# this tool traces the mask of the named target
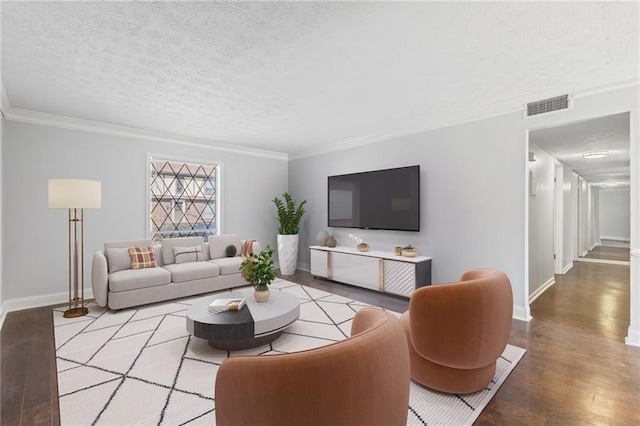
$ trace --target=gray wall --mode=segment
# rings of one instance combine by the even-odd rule
[[[525,178],[527,144],[525,131],[629,111],[631,119],[631,182],[640,182],[640,157],[638,88],[637,84],[611,90],[596,91],[575,97],[570,110],[523,119],[521,113],[513,113],[332,153],[289,161],[289,172],[284,162],[212,150],[99,135],[5,121],[2,161],[3,253],[2,296],[5,303],[12,297],[26,297],[66,291],[66,218],[63,212],[46,209],[46,180],[51,177],[95,178],[103,181],[103,210],[87,212],[87,250],[99,247],[105,239],[137,237],[146,231],[144,208],[144,179],[137,170],[145,162],[147,152],[224,161],[225,170],[233,170],[233,180],[225,181],[225,232],[235,232],[275,244],[276,223],[271,199],[288,189],[298,199],[309,198],[309,212],[303,219],[300,248],[300,267],[308,267],[308,245],[314,243],[317,232],[326,228],[326,176],[334,174],[413,164],[422,165],[422,231],[418,233],[373,231],[361,233],[374,249],[390,251],[394,245],[411,243],[434,259],[434,282],[454,281],[465,268],[481,266],[500,267],[509,274],[514,290],[515,316],[521,318],[528,315],[528,278],[525,274],[528,261],[528,215]],[[640,214],[631,214],[631,320],[628,343],[640,345],[640,247]],[[640,205],[640,186],[632,183],[630,199],[633,213]],[[341,245],[351,244],[347,230],[334,232]],[[43,254],[35,264],[26,259],[35,250]]]
[[[579,177],[578,182],[578,252],[579,256],[584,256],[588,253],[589,247],[588,239],[589,232],[588,228],[589,208],[588,185],[582,177]]]
[[[630,195],[629,188],[615,189],[604,189],[600,189],[599,212],[600,238],[630,241]]]
[[[2,278],[3,274],[3,254],[2,249],[4,244],[3,235],[3,223],[2,219],[3,215],[2,191],[3,183],[3,174],[2,170],[4,145],[6,124],[4,119],[0,114],[0,329],[2,325],[5,313],[3,307],[3,302],[4,298],[3,291],[3,282]],[[2,90],[4,90],[4,86],[2,84]],[[1,76],[0,81],[1,83]]]
[[[589,185],[590,208],[589,225],[589,231],[590,229],[589,238],[589,245],[590,249],[600,244],[599,205],[599,195],[600,191],[599,187]]]
[[[531,142],[528,152],[533,152],[536,158],[536,162],[529,162],[529,168],[534,171],[535,197],[529,197],[529,296],[535,296],[547,285],[554,281],[554,175],[555,171],[554,158]]]
[[[598,117],[630,111],[632,156],[637,148],[638,85],[631,85],[620,88],[576,95],[569,110],[522,119],[521,113],[512,113],[367,145],[290,161],[289,168],[289,191],[298,199],[308,198],[310,212],[302,223],[299,268],[308,269],[309,256],[307,246],[315,243],[315,237],[320,230],[327,230],[326,179],[329,175],[416,164],[422,167],[422,230],[418,233],[382,231],[360,231],[361,236],[375,249],[389,251],[395,246],[410,243],[418,247],[422,254],[433,257],[433,282],[438,283],[456,280],[464,269],[481,266],[502,268],[510,277],[514,291],[514,314],[516,318],[529,319],[529,276],[524,274],[528,267],[529,233],[526,225],[529,221],[528,200],[525,181],[528,149],[527,131]],[[631,309],[633,341],[639,341],[640,309],[634,310],[635,297]],[[335,235],[340,245],[353,245],[347,237],[349,230],[329,229]],[[634,264],[631,275],[632,294],[638,294],[638,266]],[[634,248],[633,236],[640,230],[637,221],[631,224],[632,244]],[[583,241],[587,242],[587,230],[583,229]],[[632,175],[637,165],[632,157]],[[637,189],[630,198],[639,197]],[[587,195],[586,187],[582,197]]]
[[[3,300],[33,297],[66,292],[68,283],[67,266],[67,212],[63,210],[48,210],[47,179],[52,178],[75,178],[94,179],[102,182],[102,210],[85,210],[85,288],[90,288],[90,263],[92,253],[101,248],[105,241],[112,240],[145,238],[148,230],[148,219],[146,215],[147,153],[206,162],[222,162],[222,198],[223,220],[220,230],[225,233],[238,233],[244,238],[256,239],[275,248],[277,226],[274,208],[271,199],[287,190],[287,162],[283,160],[169,143],[143,141],[113,136],[10,121],[5,123],[2,183],[4,241]]]
[[[575,239],[573,221],[573,193],[576,189],[572,185],[572,179],[573,171],[568,167],[564,166],[562,167],[563,173],[563,255],[562,263],[563,267],[563,271],[568,271],[573,265]]]
[[[419,164],[421,168],[421,232],[357,231],[374,250],[393,251],[393,247],[410,243],[417,247],[421,254],[433,257],[432,278],[434,283],[457,281],[464,270],[480,267],[503,269],[511,279],[514,290],[514,304],[522,308],[529,303],[524,292],[525,202],[523,194],[525,186],[525,132],[519,112],[340,151],[289,161],[289,192],[298,199],[307,199],[309,209],[302,226],[300,240],[299,267],[308,270],[309,256],[307,246],[315,244],[316,233],[326,229],[337,238],[338,245],[353,246],[353,242],[348,239],[349,229],[327,228],[327,176],[331,175]]]

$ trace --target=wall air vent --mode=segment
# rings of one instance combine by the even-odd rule
[[[528,103],[526,106],[526,116],[529,117],[536,115],[547,113],[560,110],[568,109],[570,101],[568,94],[550,98],[534,102]]]

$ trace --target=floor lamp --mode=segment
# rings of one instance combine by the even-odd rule
[[[76,179],[48,179],[48,208],[53,209],[68,209],[68,257],[69,279],[69,308],[63,313],[65,318],[79,317],[88,314],[88,309],[84,305],[84,209],[101,209],[101,183],[97,181]]]

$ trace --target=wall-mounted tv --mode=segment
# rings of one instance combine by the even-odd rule
[[[396,168],[333,176],[328,176],[328,226],[365,229],[420,231],[420,166],[414,166]]]

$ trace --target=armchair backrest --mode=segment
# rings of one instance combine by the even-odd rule
[[[226,359],[218,370],[215,387],[216,425],[300,425],[304,424],[325,425],[405,425],[407,420],[410,382],[408,347],[405,334],[399,321],[395,316],[379,309],[366,308],[359,311],[353,320],[350,338],[324,347],[289,354],[266,356],[234,357]]]
[[[513,310],[513,299],[510,281],[505,272],[489,269],[477,269],[465,272],[462,276],[460,282],[428,286],[416,290],[411,297],[409,310],[412,344],[418,354],[435,363],[458,369],[471,369],[483,367],[495,361],[504,350],[509,339]]]

